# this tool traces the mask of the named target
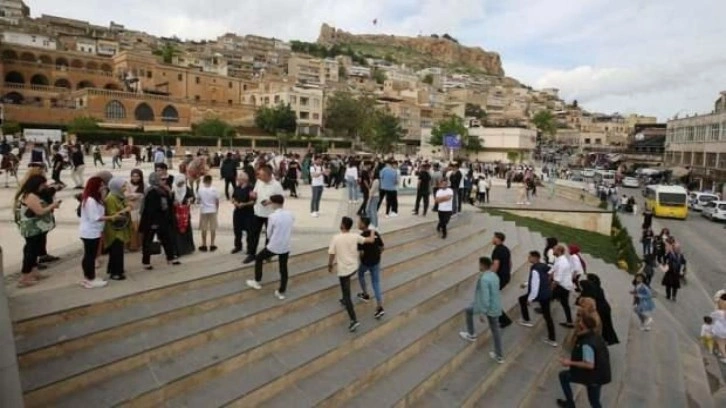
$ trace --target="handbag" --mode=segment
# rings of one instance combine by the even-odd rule
[[[110,224],[112,228],[117,231],[121,231],[129,228],[130,222],[130,215],[125,213],[121,213],[112,219]]]
[[[151,255],[160,255],[162,251],[161,244],[159,241],[153,241],[148,244],[147,248],[147,252]]]

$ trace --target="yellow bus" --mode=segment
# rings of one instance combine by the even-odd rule
[[[651,210],[656,217],[686,219],[688,212],[688,207],[687,205],[688,197],[686,189],[680,186],[656,185],[651,185],[646,188],[646,192],[645,196],[646,204]]]

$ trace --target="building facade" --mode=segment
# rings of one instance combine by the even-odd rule
[[[671,167],[690,167],[693,181],[701,182],[702,188],[711,188],[721,192],[720,185],[726,182],[726,91],[723,91],[717,100],[711,113],[669,120],[667,124],[664,164]]]

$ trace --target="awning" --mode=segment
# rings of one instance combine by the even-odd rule
[[[123,123],[105,122],[101,122],[97,125],[102,128],[115,129],[140,129],[141,127],[140,125],[132,123]]]
[[[169,126],[168,128],[164,125],[158,126],[160,125],[145,125],[143,128],[144,131],[149,132],[164,132],[168,130],[170,132],[190,132],[192,127],[184,126]]]

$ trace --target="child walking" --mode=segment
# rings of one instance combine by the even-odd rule
[[[704,316],[703,321],[704,319],[704,324],[702,325],[700,338],[702,342],[710,354],[713,354],[714,347],[713,326],[713,319],[709,316]]]
[[[638,273],[635,278],[635,289],[631,292],[634,296],[634,302],[635,304],[634,309],[641,323],[641,330],[646,331],[651,331],[652,319],[649,315],[655,308],[652,298],[652,291],[645,283],[645,275],[641,273]]]

